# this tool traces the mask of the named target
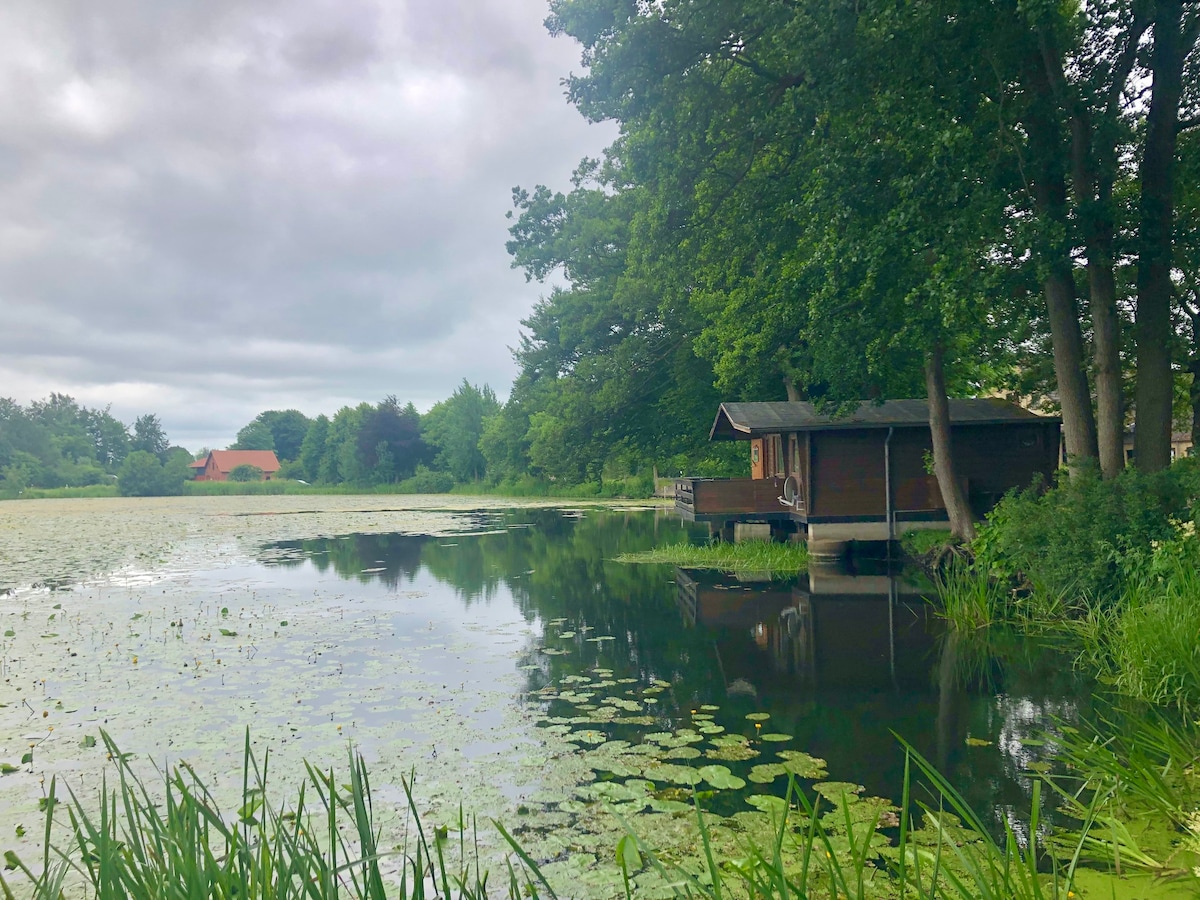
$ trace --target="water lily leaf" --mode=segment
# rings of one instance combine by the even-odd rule
[[[564,631],[559,634],[560,639],[570,639],[576,637],[576,632],[572,631]]]
[[[777,733],[767,733],[760,735],[761,740],[771,742],[787,742],[794,739],[792,735]]]
[[[1037,761],[1026,764],[1026,769],[1037,773],[1044,773],[1049,771],[1052,767],[1050,763],[1043,761]]]
[[[710,735],[723,733],[726,729],[723,726],[712,723],[707,723],[696,728],[698,732],[705,735]]]
[[[602,732],[595,730],[582,730],[573,733],[572,739],[584,742],[590,744],[602,744],[607,740],[607,736]]]
[[[781,763],[766,763],[753,766],[747,777],[750,781],[761,784],[770,783],[779,777],[787,773],[786,767]]]
[[[965,742],[967,746],[974,747],[982,747],[991,746],[993,742],[989,740],[972,737],[967,737]]]
[[[570,799],[558,802],[558,808],[564,812],[579,814],[587,811],[589,805],[579,800]]]
[[[724,765],[705,765],[698,770],[702,778],[713,787],[719,790],[731,789],[736,790],[745,787],[746,781],[734,774]]]
[[[615,724],[645,726],[650,726],[654,725],[656,721],[654,717],[648,716],[628,716],[624,717],[617,717],[612,720]]]
[[[83,748],[94,748],[96,745],[96,738],[92,735],[85,735],[80,743]]]
[[[659,762],[645,768],[645,774],[659,781],[688,785],[696,785],[703,780],[695,769],[681,765]]]
[[[669,732],[653,732],[645,735],[644,740],[655,743],[667,743],[671,741],[673,737],[673,734]]]
[[[764,712],[753,712],[745,716],[746,720],[754,722],[764,721],[770,718],[770,713]]]
[[[697,758],[701,755],[700,751],[693,747],[689,746],[683,746],[670,749],[661,755],[663,759],[692,759]]]
[[[801,778],[810,779],[824,778],[827,774],[827,765],[825,761],[802,751],[792,750],[778,751],[777,756],[785,761],[783,765],[786,770]]]
[[[220,627],[219,631],[221,635],[228,637],[237,637],[238,632]]]
[[[704,754],[707,758],[725,761],[742,761],[752,759],[760,755],[759,751],[745,744],[731,744],[708,749]]]
[[[858,799],[857,795],[865,790],[864,786],[846,782],[829,781],[831,782],[821,782],[813,785],[813,789],[819,794],[834,803],[842,803],[843,799],[847,802],[853,802]]]
[[[638,850],[636,841],[631,835],[624,835],[617,841],[616,852],[616,860],[619,866],[626,872],[632,872],[641,868],[642,864],[641,854]]]
[[[716,746],[741,745],[747,745],[749,742],[745,736],[738,734],[725,734],[717,737],[710,738],[710,743]]]
[[[692,808],[689,804],[675,800],[651,798],[648,804],[649,808],[658,812],[665,813],[684,813],[691,812]]]
[[[714,712],[719,710],[721,708],[719,706],[711,704],[705,704],[700,707],[701,710],[709,712]]]
[[[6,775],[20,771],[20,766],[15,766],[9,763],[0,763],[0,774]]]
[[[781,816],[787,811],[787,802],[782,798],[774,795],[756,794],[745,797],[746,802],[751,806],[764,812],[770,813],[776,816]]]

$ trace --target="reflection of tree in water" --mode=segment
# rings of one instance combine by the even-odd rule
[[[309,561],[322,573],[332,570],[340,577],[366,584],[376,580],[395,591],[402,583],[411,583],[420,567],[423,547],[434,539],[423,535],[381,534],[356,534],[343,537],[280,542],[265,546],[263,562],[268,565],[292,568]]]
[[[264,563],[292,566],[309,559],[318,568],[364,584],[376,580],[392,589],[414,581],[423,569],[452,590],[464,608],[510,598],[525,619],[541,629],[522,659],[530,691],[599,666],[613,669],[616,677],[636,677],[643,686],[657,678],[672,684],[645,713],[662,718],[702,703],[717,703],[732,724],[752,710],[770,710],[771,728],[794,736],[794,745],[829,760],[831,776],[865,784],[869,793],[893,796],[903,781],[904,757],[892,733],[900,734],[940,768],[980,813],[994,812],[998,824],[1011,810],[1028,815],[1031,783],[1026,768],[1040,753],[1029,741],[1056,716],[1072,721],[1085,709],[1089,690],[1060,658],[1025,641],[934,642],[941,629],[935,614],[916,597],[897,602],[889,619],[887,593],[876,597],[838,589],[819,591],[779,583],[718,585],[719,578],[692,576],[690,600],[679,600],[674,568],[612,563],[617,554],[685,540],[695,533],[670,515],[612,511],[579,515],[552,509],[509,511],[480,524],[494,533],[439,536],[365,535],[278,544],[264,550]],[[988,747],[968,747],[967,736],[993,741]],[[564,701],[555,701],[556,714],[572,715]],[[547,655],[540,648],[567,651],[564,655]],[[587,638],[612,636],[601,644]],[[865,578],[850,583],[859,591]]]

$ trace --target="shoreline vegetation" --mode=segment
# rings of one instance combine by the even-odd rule
[[[36,870],[9,850],[0,888],[11,899],[19,878],[28,883],[33,900],[55,900],[81,889],[98,897],[150,898],[184,896],[425,900],[430,897],[482,900],[487,897],[556,898],[555,887],[520,842],[522,830],[495,820],[482,824],[460,810],[457,821],[444,826],[423,824],[410,775],[402,784],[406,816],[402,844],[381,847],[368,768],[363,758],[350,748],[348,780],[306,764],[306,779],[295,798],[282,803],[267,790],[267,759],[258,765],[247,729],[243,752],[241,805],[232,815],[220,809],[199,773],[186,765],[162,774],[162,784],[146,785],[107,733],[100,735],[117,773],[112,785],[103,785],[93,805],[71,792],[61,798],[57,778],[50,779],[44,805],[44,849]],[[926,760],[901,741],[905,755],[903,804],[899,808],[854,795],[855,785],[843,785],[840,796],[808,795],[791,773],[764,840],[746,845],[740,859],[721,858],[713,844],[713,826],[721,817],[704,810],[703,792],[692,790],[690,801],[668,816],[691,823],[695,835],[681,856],[656,847],[653,835],[637,833],[609,803],[625,834],[615,840],[611,896],[636,897],[641,879],[653,878],[661,897],[756,898],[818,897],[1031,900],[1074,897],[1079,880],[1113,888],[1083,866],[1117,844],[1106,810],[1115,790],[1110,785],[1095,785],[1085,798],[1048,778],[1044,782],[1081,820],[1077,831],[1039,838],[1036,818],[1044,780],[1034,780],[1028,840],[1007,822],[1003,839],[996,841],[980,818]],[[480,833],[494,829],[503,841],[483,843],[502,847],[504,869],[489,870],[481,852]],[[913,789],[917,777],[925,777],[935,796],[913,816]],[[68,820],[66,844],[56,838],[65,814]],[[1126,864],[1136,871],[1145,861],[1133,853]],[[1151,883],[1135,874],[1132,882],[1142,889]],[[1152,896],[1184,896],[1153,889]]]
[[[623,554],[615,558],[614,562],[630,564],[665,564],[694,569],[709,569],[732,573],[768,573],[777,578],[787,578],[798,574],[807,567],[807,547],[801,543],[775,543],[763,541],[748,541],[740,543],[723,542],[704,545],[680,543],[640,552]]]
[[[428,483],[424,480],[372,485],[330,484],[309,484],[292,480],[277,480],[257,482],[208,482],[184,481],[179,496],[366,495],[397,495],[442,494],[461,496],[492,496],[512,498],[535,498],[639,500],[649,503],[668,504],[667,500],[655,497],[652,484],[647,480],[638,478],[579,484],[561,484],[533,479],[497,484],[483,483]],[[115,483],[74,487],[44,488],[26,488],[18,493],[0,489],[0,500],[113,498],[123,496]]]

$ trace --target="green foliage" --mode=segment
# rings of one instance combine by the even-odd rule
[[[117,785],[101,787],[98,815],[93,806],[72,794],[69,800],[59,799],[56,780],[49,785],[40,873],[34,871],[10,851],[6,859],[29,883],[32,900],[58,900],[69,881],[81,880],[94,896],[147,900],[165,897],[270,897],[279,900],[345,897],[357,900],[421,900],[433,896],[463,900],[487,897],[486,878],[477,856],[468,856],[466,846],[476,846],[477,837],[460,821],[456,852],[421,825],[411,780],[401,782],[409,812],[413,815],[414,836],[394,850],[378,847],[369,776],[363,759],[350,751],[348,782],[306,765],[305,785],[291,806],[279,804],[267,793],[266,768],[253,756],[247,732],[243,753],[241,806],[234,812],[220,810],[205,783],[186,764],[163,777],[164,804],[140,778],[106,732],[101,738],[117,768]],[[52,847],[55,809],[65,804],[70,817],[70,844]],[[513,873],[509,897],[537,896],[536,889],[524,893],[522,881]],[[395,859],[399,884],[385,887],[384,871],[389,869]],[[12,896],[6,877],[0,876],[5,896]]]
[[[741,543],[715,543],[707,545],[677,544],[635,553],[627,553],[617,557],[616,562],[641,564],[646,563],[670,564],[684,568],[713,569],[729,572],[767,572],[779,577],[792,577],[807,568],[807,546],[800,543],[774,543],[762,541],[750,541]]]
[[[264,472],[260,467],[249,464],[242,464],[233,468],[229,473],[228,480],[236,482],[245,482],[262,481],[264,478]]]
[[[481,389],[464,380],[451,397],[435,405],[422,419],[421,423],[424,439],[436,453],[435,465],[450,474],[453,479],[461,482],[480,481],[486,473],[487,462],[480,447],[485,422],[500,413],[500,406],[491,388],[486,385]]]
[[[298,410],[290,409],[285,411],[271,410],[265,411],[256,416],[257,421],[267,426],[272,436],[272,446],[257,448],[246,447],[241,449],[273,449],[282,463],[299,459],[303,441],[310,426],[310,420]]]
[[[423,466],[418,466],[417,471],[411,476],[399,482],[396,486],[397,491],[401,493],[426,494],[448,493],[454,486],[456,480],[449,473],[433,471]]]
[[[130,448],[130,436],[125,426],[114,418],[107,409],[87,409],[67,395],[51,394],[47,399],[31,403],[26,409],[10,399],[0,399],[0,495],[17,496],[29,489],[46,489],[62,487],[83,487],[105,483],[126,458]]]
[[[1187,520],[1172,537],[1126,554],[1121,562],[1124,590],[1117,605],[1108,609],[1094,609],[1078,631],[1084,639],[1084,657],[1094,664],[1118,692],[1148,704],[1177,707],[1186,715],[1194,717],[1200,710],[1200,579],[1200,541],[1196,538],[1194,522]]]
[[[1117,601],[1125,589],[1122,560],[1128,555],[1175,536],[1173,521],[1191,518],[1190,505],[1200,494],[1200,468],[1195,460],[1186,459],[1163,471],[1148,476],[1130,468],[1114,479],[1103,481],[1094,470],[1084,470],[1043,494],[1036,488],[1007,496],[990,514],[974,546],[979,557],[1000,577],[1024,579],[1035,591],[1082,609],[1085,602],[1107,607]]]
[[[237,450],[275,450],[274,436],[269,426],[264,422],[257,418],[239,430],[236,442],[228,449]]]
[[[117,483],[120,495],[129,497],[162,496],[179,495],[182,491],[188,464],[174,461],[165,466],[157,457],[147,451],[135,450],[128,455],[119,472]]]
[[[900,543],[905,553],[910,557],[920,560],[956,543],[949,530],[923,528],[907,530],[900,535]]]
[[[147,414],[139,417],[135,420],[130,446],[131,450],[149,453],[161,459],[165,454],[169,446],[169,442],[158,417],[153,414]]]

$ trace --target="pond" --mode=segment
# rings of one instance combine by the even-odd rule
[[[1007,648],[1002,663],[946,640],[919,581],[903,574],[818,571],[787,582],[610,562],[618,554],[704,536],[664,509],[485,508],[424,498],[408,508],[359,508],[342,498],[322,511],[298,506],[293,498],[213,498],[213,505],[73,508],[55,529],[54,509],[25,504],[0,542],[12,560],[6,596],[0,597],[3,661],[0,758],[19,770],[0,778],[0,836],[30,859],[38,822],[37,802],[51,774],[77,791],[91,789],[107,761],[89,739],[105,729],[123,750],[163,769],[186,760],[231,804],[240,786],[244,730],[260,756],[270,750],[272,781],[285,794],[303,775],[302,759],[344,769],[351,744],[367,758],[385,827],[403,827],[401,777],[415,771],[422,813],[446,823],[465,812],[501,818],[563,879],[604,869],[620,828],[606,813],[612,807],[668,840],[698,790],[707,808],[730,818],[765,809],[786,790],[786,774],[899,803],[904,773],[903,738],[937,766],[996,830],[1028,819],[1032,772],[1046,764],[1042,734],[1088,715],[1091,690],[1052,652],[1021,645]],[[77,579],[52,559],[43,577],[36,558],[90,529],[112,545],[102,557],[81,553]],[[612,873],[596,875],[588,893],[605,895]]]

